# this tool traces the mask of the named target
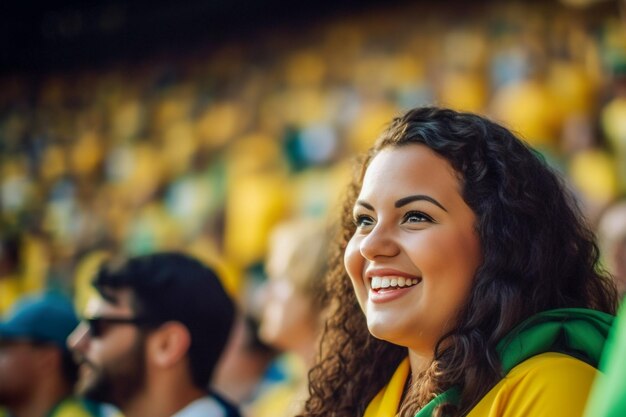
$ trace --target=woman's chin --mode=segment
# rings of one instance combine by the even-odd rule
[[[375,322],[377,321],[371,322],[368,319],[368,329],[371,335],[376,338],[391,343],[395,344],[399,344],[398,341],[399,330],[395,329],[387,323]]]

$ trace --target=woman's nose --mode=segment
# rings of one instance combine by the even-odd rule
[[[389,226],[379,223],[360,241],[360,251],[363,257],[373,262],[376,258],[383,257],[392,257],[398,254],[399,248],[392,231]]]

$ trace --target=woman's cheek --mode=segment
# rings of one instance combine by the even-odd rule
[[[358,245],[356,241],[355,237],[352,237],[348,243],[345,250],[344,255],[344,266],[353,283],[357,277],[355,273],[359,270],[358,265],[360,262],[360,254],[358,250]]]
[[[359,303],[363,309],[367,298],[367,289],[363,280],[363,274],[365,267],[365,260],[360,252],[358,238],[354,237],[349,241],[344,254],[344,266],[350,278]]]

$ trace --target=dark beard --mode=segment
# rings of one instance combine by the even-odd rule
[[[136,342],[127,353],[113,362],[105,365],[98,366],[87,361],[84,361],[83,366],[89,366],[92,370],[94,374],[93,378],[88,385],[82,387],[79,381],[77,394],[93,401],[112,404],[119,408],[123,407],[127,403],[135,397],[145,386],[145,343],[144,336],[140,334]]]

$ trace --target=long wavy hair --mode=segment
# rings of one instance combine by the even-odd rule
[[[458,406],[446,404],[436,408],[437,416],[464,416],[501,378],[500,362],[495,349],[499,340],[524,319],[545,310],[569,307],[591,308],[614,314],[617,303],[617,295],[610,276],[598,266],[599,251],[593,234],[587,226],[575,200],[564,184],[537,154],[505,128],[480,116],[443,109],[429,107],[413,109],[393,121],[362,161],[361,171],[350,186],[344,203],[339,234],[327,278],[327,289],[331,297],[330,312],[323,334],[317,362],[308,375],[310,396],[300,417],[353,417],[363,415],[368,404],[389,379],[407,352],[406,348],[375,338],[370,334],[343,264],[343,253],[355,229],[351,213],[362,184],[363,175],[372,158],[384,148],[418,144],[425,145],[447,160],[458,175],[464,200],[476,215],[476,230],[484,258],[476,273],[469,297],[458,313],[456,327],[438,341],[431,366],[420,376],[413,375],[413,382],[405,396],[399,415],[411,417],[435,396],[453,386],[462,388]]]

